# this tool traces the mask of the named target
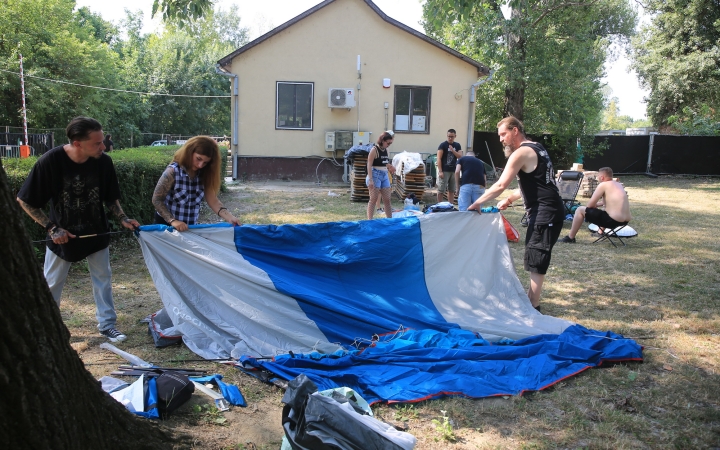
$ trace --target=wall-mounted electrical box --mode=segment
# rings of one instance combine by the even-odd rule
[[[346,150],[350,149],[353,145],[354,139],[354,133],[350,131],[329,131],[325,133],[325,138],[324,147],[327,152],[334,152],[337,150]]]
[[[349,131],[335,131],[335,142],[337,150],[346,150],[350,149],[353,145],[353,132]]]
[[[335,133],[334,131],[330,131],[325,133],[325,151],[329,152],[333,152],[336,150],[335,145]]]
[[[352,132],[352,145],[355,146],[360,145],[364,145],[368,144],[372,142],[371,138],[372,132],[365,132],[359,131],[361,132]]]

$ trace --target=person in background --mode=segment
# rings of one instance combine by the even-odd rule
[[[524,267],[530,274],[530,286],[528,290],[528,296],[534,309],[540,311],[539,303],[545,276],[550,264],[552,249],[559,237],[565,216],[564,205],[555,181],[555,175],[552,163],[547,150],[540,144],[527,139],[522,122],[513,116],[508,116],[498,123],[498,134],[508,160],[505,168],[499,180],[467,209],[480,211],[484,202],[494,199],[507,189],[513,179],[517,177],[520,189],[516,190],[507,198],[497,204],[498,209],[503,210],[522,197],[528,214],[528,225],[525,243]]]
[[[462,157],[461,149],[461,145],[454,141],[456,137],[456,131],[450,128],[447,133],[447,140],[440,144],[437,151],[437,188],[438,186],[437,199],[438,203],[443,201],[443,193],[447,193],[448,202],[454,203],[454,194],[457,189],[454,175],[456,168],[457,159]]]
[[[103,205],[117,217],[123,227],[132,230],[141,225],[135,220],[127,217],[119,203],[120,189],[112,159],[104,153],[102,125],[96,120],[88,117],[76,117],[67,125],[66,134],[70,143],[50,149],[36,162],[17,196],[18,202],[28,215],[46,229],[51,240],[45,253],[44,274],[53,297],[59,308],[63,288],[72,263],[86,259],[93,287],[93,294],[96,305],[96,316],[99,333],[113,342],[125,341],[128,337],[116,329],[117,317],[113,302],[109,253],[109,225]],[[42,209],[49,202],[50,218]]]
[[[194,225],[198,220],[201,204],[204,198],[212,211],[225,221],[234,225],[242,225],[239,221],[220,201],[217,196],[221,182],[221,168],[219,147],[215,140],[207,136],[197,136],[190,139],[174,154],[173,161],[164,171],[157,184],[152,197],[152,202],[156,210],[155,223],[169,225],[181,232],[188,231],[188,225]]]
[[[112,135],[110,134],[106,134],[103,143],[105,147],[105,152],[110,152],[115,149],[114,148],[114,144],[112,140],[111,141]]]
[[[482,196],[485,191],[486,182],[487,180],[484,163],[480,159],[476,158],[474,152],[468,152],[467,155],[458,159],[455,172],[455,185],[459,186],[458,193],[458,206],[460,211],[466,211],[469,206]]]
[[[575,212],[570,232],[559,242],[566,243],[576,243],[575,237],[584,221],[598,225],[600,233],[605,228],[613,229],[628,224],[631,218],[628,196],[622,184],[613,180],[613,170],[609,167],[604,167],[599,170],[598,178],[600,182],[587,205],[578,207]],[[599,206],[605,206],[605,211],[596,208]]]
[[[395,169],[390,160],[387,149],[393,143],[394,135],[393,131],[384,131],[377,140],[368,154],[366,184],[369,191],[369,200],[367,208],[367,220],[373,219],[378,196],[382,198],[384,206],[384,211],[387,218],[392,218],[391,199],[391,191],[390,176],[395,173]]]

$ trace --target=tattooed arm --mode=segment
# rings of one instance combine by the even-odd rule
[[[165,199],[175,184],[174,171],[170,166],[163,173],[157,184],[152,197],[152,203],[159,215],[170,225],[174,226],[179,231],[186,231],[188,228],[187,224],[175,218],[165,205]]]
[[[77,237],[66,230],[59,227],[50,220],[42,209],[31,206],[19,198],[16,199],[25,212],[35,221],[47,230],[54,243],[59,244],[67,243],[68,239]]]
[[[139,222],[134,219],[130,219],[124,212],[120,204],[119,205],[119,200],[116,200],[112,203],[106,203],[106,205],[111,212],[121,221],[122,226],[128,229],[134,229],[140,226]]]
[[[237,226],[243,225],[227,208],[223,206],[222,202],[218,199],[216,193],[208,191],[205,191],[205,197],[207,202],[212,211],[216,213],[219,217],[227,222]]]

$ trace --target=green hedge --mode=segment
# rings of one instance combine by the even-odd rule
[[[153,147],[141,147],[114,151],[109,154],[113,159],[119,182],[121,194],[121,205],[128,216],[136,219],[142,224],[152,224],[154,220],[154,209],[151,200],[154,189],[163,171],[172,160],[172,156],[179,146],[157,146]],[[9,185],[13,191],[11,195],[16,196],[18,192],[36,161],[38,157],[23,158],[3,158],[2,164],[7,174]],[[26,223],[26,228],[32,240],[41,240],[46,238],[46,232],[28,216],[21,211]],[[221,162],[221,172],[224,178],[226,171],[226,158],[222,157]],[[111,217],[111,227],[116,230],[121,229],[120,225]],[[227,149],[221,147],[221,155],[225,156]],[[222,190],[227,189],[223,180]]]

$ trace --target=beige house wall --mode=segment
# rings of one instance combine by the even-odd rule
[[[230,70],[239,76],[239,95],[238,154],[242,156],[323,157],[332,155],[324,150],[325,131],[350,130],[371,131],[375,140],[386,128],[386,111],[388,128],[393,128],[394,94],[396,84],[432,87],[429,134],[397,133],[391,151],[434,152],[445,137],[448,128],[455,128],[458,133],[457,141],[466,147],[470,109],[469,89],[478,79],[477,67],[386,22],[362,0],[337,0],[234,58]],[[314,82],[313,130],[275,130],[276,81]],[[351,110],[328,108],[328,88],[355,88],[357,106]],[[358,80],[357,55],[361,56],[362,78]],[[391,88],[382,88],[383,78],[391,78]],[[386,101],[389,105],[388,109],[383,108]]]

